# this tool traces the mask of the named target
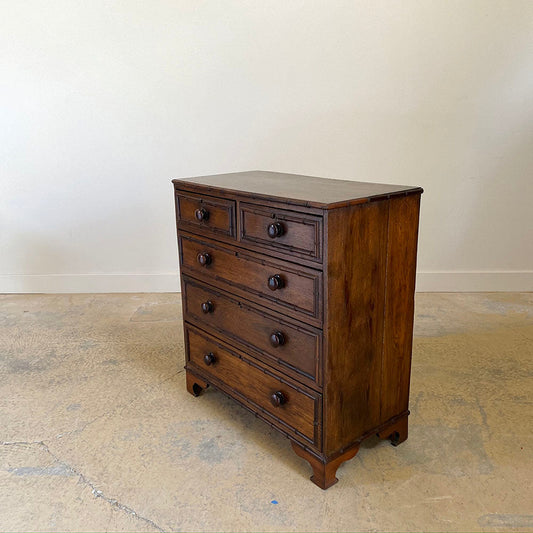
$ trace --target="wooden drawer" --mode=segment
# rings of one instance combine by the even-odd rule
[[[191,193],[176,193],[176,211],[178,227],[194,232],[204,234],[220,234],[235,238],[236,233],[235,228],[235,201],[207,196],[197,195]]]
[[[207,376],[209,381],[248,406],[261,416],[265,417],[287,432],[295,434],[313,445],[318,445],[318,428],[321,403],[321,395],[296,383],[274,371],[269,370],[253,359],[241,357],[227,345],[187,325],[185,331],[188,367],[199,369],[201,374]]]
[[[241,222],[240,239],[244,242],[249,242],[270,249],[274,249],[295,256],[308,258],[318,261],[322,261],[322,240],[323,230],[322,217],[305,214],[281,209],[261,207],[253,204],[240,203],[239,214]]]
[[[281,369],[288,371],[294,376],[315,386],[319,383],[320,356],[322,345],[322,331],[296,324],[264,312],[228,295],[184,277],[183,295],[185,319],[194,322],[203,329],[212,330],[229,338],[231,343],[243,344],[243,349],[251,349],[258,353],[265,362],[276,365]]]
[[[248,299],[252,297],[259,298],[261,305],[293,315],[316,325],[321,326],[322,311],[321,307],[322,295],[322,273],[312,269],[281,261],[270,260],[264,256],[229,246],[218,244],[209,240],[199,240],[192,237],[180,234],[180,264],[182,272],[212,284],[218,285]]]

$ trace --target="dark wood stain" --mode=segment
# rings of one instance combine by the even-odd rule
[[[181,261],[180,265],[182,272],[191,276],[222,288],[231,286],[232,291],[245,297],[255,296],[263,299],[263,305],[282,312],[299,314],[302,320],[315,324],[321,324],[322,312],[320,298],[322,291],[322,272],[290,263],[273,260],[238,248],[219,244],[205,239],[201,241],[195,238],[180,234]],[[269,286],[269,278],[278,275],[283,285],[273,291]],[[204,266],[199,262],[198,255],[209,255],[210,263]]]
[[[330,454],[351,444],[368,429],[380,423],[380,388],[386,255],[388,202],[384,201],[339,209],[328,213],[328,256],[326,282],[327,286],[326,345],[325,351],[328,355],[325,361],[324,380],[326,402],[324,412],[325,439],[323,452]]]
[[[203,190],[204,194],[212,194],[216,196],[249,196],[267,200],[278,199],[283,203],[287,203],[328,209],[350,204],[363,203],[377,199],[387,198],[399,194],[423,192],[420,187],[371,183],[345,180],[329,179],[292,174],[263,171],[248,171],[242,172],[187,178],[172,181],[180,188],[184,190]]]
[[[279,249],[296,257],[309,257],[317,261],[321,261],[322,253],[322,217],[301,214],[286,210],[274,209],[267,209],[251,204],[241,203],[239,211],[241,224],[240,239],[244,243],[251,242],[269,250],[274,249]],[[268,231],[271,226],[277,227],[279,234],[272,236]]]
[[[383,343],[381,411],[380,423],[408,409],[414,314],[414,300],[420,195],[407,197],[391,199],[390,204],[387,247],[387,273]]]
[[[177,222],[179,227],[188,228],[194,231],[195,227],[201,232],[206,231],[223,234],[235,238],[235,201],[220,199],[190,193],[186,195],[182,194],[176,195],[176,202]],[[204,216],[204,220],[199,220],[196,213],[203,209]]]
[[[313,178],[296,175],[254,171],[174,181],[185,328],[187,390],[197,396],[209,385],[216,387],[289,438],[296,453],[308,461],[313,470],[312,482],[325,489],[335,483],[338,466],[355,455],[362,440],[375,434],[397,445],[407,439],[409,394],[418,222],[421,188]]]
[[[186,337],[189,350],[188,367],[207,377],[206,381],[228,390],[255,407],[258,411],[284,426],[296,436],[311,444],[315,444],[318,436],[316,423],[319,411],[320,394],[307,388],[252,359],[244,356],[221,341],[189,326],[186,329]],[[282,405],[273,405],[271,398],[275,393],[279,393],[286,399]],[[205,354],[213,354],[214,362],[207,366],[204,359]]]
[[[184,278],[182,292],[185,305],[185,319],[204,329],[226,338],[235,345],[259,353],[255,354],[270,364],[279,365],[292,375],[313,387],[320,383],[320,376],[322,345],[322,335],[320,330],[290,321],[281,316],[268,313],[242,299],[236,299],[227,293],[196,282],[189,278]],[[283,337],[283,344],[276,346],[272,346],[271,335],[280,332]],[[202,303],[211,302],[210,310],[206,313],[202,308]]]

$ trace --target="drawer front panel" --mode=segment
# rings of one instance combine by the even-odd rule
[[[320,407],[320,394],[299,386],[291,380],[265,368],[251,359],[241,358],[226,345],[190,327],[186,327],[186,340],[188,351],[188,364],[200,369],[201,373],[213,379],[213,384],[251,405],[260,414],[269,416],[286,430],[293,431],[312,444],[317,444]],[[206,357],[210,363],[206,365]]]
[[[178,225],[193,232],[199,232],[203,234],[215,233],[221,234],[231,237],[235,237],[236,233],[235,228],[235,202],[231,200],[222,199],[206,196],[195,195],[192,193],[176,193],[176,209]]]
[[[320,325],[321,314],[322,272],[280,261],[275,261],[237,249],[207,241],[202,241],[180,234],[180,265],[183,272],[211,284],[223,283],[234,292],[247,298],[254,296],[261,299],[261,305],[293,314],[299,314],[301,319]]]
[[[241,301],[207,287],[199,285],[184,277],[183,297],[186,319],[194,322],[200,327],[218,331],[239,343],[260,353],[268,362],[290,370],[302,379],[304,377],[315,384],[319,382],[320,352],[322,345],[321,331],[297,326],[256,309]]]
[[[310,215],[278,209],[263,207],[251,204],[241,203],[239,211],[241,223],[241,241],[248,242],[293,255],[312,259],[318,261],[322,260],[322,238],[323,232],[322,217]]]

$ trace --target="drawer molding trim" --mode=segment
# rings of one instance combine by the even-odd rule
[[[313,398],[316,404],[315,410],[314,433],[314,440],[310,438],[257,404],[238,391],[230,387],[221,380],[211,375],[207,375],[201,368],[190,362],[186,365],[185,369],[197,376],[206,383],[222,391],[229,397],[248,409],[250,412],[266,421],[272,421],[277,430],[282,429],[287,436],[295,435],[300,439],[310,444],[312,448],[319,449],[318,444],[320,422],[317,411],[320,404],[317,398]],[[290,386],[285,380],[278,378],[281,383]],[[296,392],[301,392],[297,387]]]
[[[184,319],[202,329],[227,339],[229,343],[246,350],[251,350],[267,364],[277,364],[292,371],[294,378],[307,381],[307,385],[315,388],[321,385],[323,340],[322,331],[306,324],[297,322],[282,315],[269,312],[242,298],[238,298],[219,289],[199,282],[184,275],[182,291]],[[273,331],[278,327],[289,339],[286,347],[272,348],[266,334],[259,339],[255,332],[249,334],[246,329],[239,331],[240,324],[245,328],[254,325]],[[206,314],[198,304],[200,300],[210,302],[212,310]],[[239,324],[235,324],[230,320],[234,315]],[[304,355],[298,354],[299,350],[305,350]]]
[[[314,215],[310,215],[278,209],[261,207],[253,204],[240,203],[239,209],[240,225],[240,241],[245,242],[250,242],[267,250],[275,249],[287,255],[308,258],[320,263],[322,259],[323,225],[323,217]],[[309,228],[312,235],[313,246],[304,247],[285,242],[285,235],[278,237],[270,238],[267,233],[267,222],[273,223],[278,222],[290,226],[286,231],[286,235],[292,241],[291,231]],[[255,217],[264,219],[264,236],[254,235],[253,231],[247,232],[247,214],[251,220]]]
[[[234,348],[220,340],[211,336],[192,326],[188,325],[185,329],[185,343],[187,354],[186,371],[191,371],[205,382],[213,385],[226,392],[239,401],[253,407],[254,411],[262,413],[263,417],[269,418],[278,425],[284,428],[287,433],[296,435],[316,449],[320,451],[320,446],[322,410],[322,395],[305,387],[275,371],[269,369],[263,365],[242,354]],[[225,382],[214,373],[199,366],[192,360],[190,352],[190,333],[206,340],[209,344],[219,348],[223,352],[262,373],[312,401],[313,409],[313,437],[311,438],[289,423],[263,407],[240,391]]]
[[[418,187],[336,180],[271,172],[252,171],[174,180],[185,342],[187,391],[196,396],[211,384],[290,439],[296,453],[308,461],[313,470],[312,481],[324,490],[337,482],[335,475],[339,465],[355,456],[362,441],[371,435],[390,440],[394,447],[408,438],[409,393],[413,339],[414,300],[420,200],[423,189]]]
[[[226,288],[231,288],[240,296],[250,299],[250,294],[261,300],[264,305],[272,309],[285,313],[292,311],[299,314],[299,319],[321,327],[322,319],[322,305],[323,283],[322,272],[280,260],[271,260],[270,258],[229,245],[218,243],[205,238],[201,239],[180,232],[178,238],[180,253],[180,266],[183,273],[211,284]],[[267,286],[268,277],[277,274],[293,276],[291,281],[296,282],[300,279],[307,280],[308,286],[304,303],[310,304],[305,307],[290,302],[283,289],[272,291]],[[250,283],[240,283],[237,279],[249,279],[238,276],[231,271],[217,267],[220,257],[228,264],[228,268],[240,264],[240,268],[248,271],[255,276],[260,276],[259,272],[252,272],[248,269],[259,268],[264,279],[263,289],[259,290]],[[208,252],[213,260],[210,265],[201,267],[197,265],[197,254]],[[290,286],[291,278],[286,283]]]
[[[177,227],[182,228],[194,233],[205,234],[205,232],[223,235],[234,238],[236,237],[236,217],[235,213],[236,207],[234,201],[190,193],[175,192]],[[212,216],[206,220],[199,221],[192,217],[189,220],[185,215],[183,204],[187,202],[192,203],[191,209],[195,206],[201,209],[206,209],[213,208],[217,210],[221,213],[225,213],[227,217],[227,223],[219,226],[212,224]]]

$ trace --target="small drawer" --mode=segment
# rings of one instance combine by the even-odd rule
[[[180,266],[183,273],[217,286],[249,299],[257,298],[261,305],[284,312],[290,311],[292,316],[320,326],[321,318],[322,273],[309,268],[282,261],[268,259],[264,256],[207,240],[198,240],[192,237],[180,235]]]
[[[206,196],[196,195],[192,193],[182,193],[180,192],[176,194],[176,213],[178,226],[191,232],[204,234],[209,233],[221,234],[227,236],[235,238],[235,201]]]
[[[270,421],[288,433],[295,435],[313,445],[318,446],[319,425],[321,404],[321,395],[274,371],[270,370],[251,358],[241,357],[228,345],[187,325],[185,331],[188,368],[197,369],[213,384],[248,406],[260,416]]]
[[[318,261],[322,261],[322,242],[323,228],[322,217],[273,208],[268,208],[251,204],[241,203],[239,209],[241,224],[240,240],[270,249],[274,249],[291,255],[310,259]]]
[[[319,382],[320,356],[322,345],[322,332],[308,326],[293,324],[279,316],[266,313],[240,300],[184,277],[183,292],[185,319],[193,322],[203,329],[210,329],[227,337],[233,343],[244,345],[242,349],[251,349],[258,353],[265,362],[275,365],[314,386]]]

